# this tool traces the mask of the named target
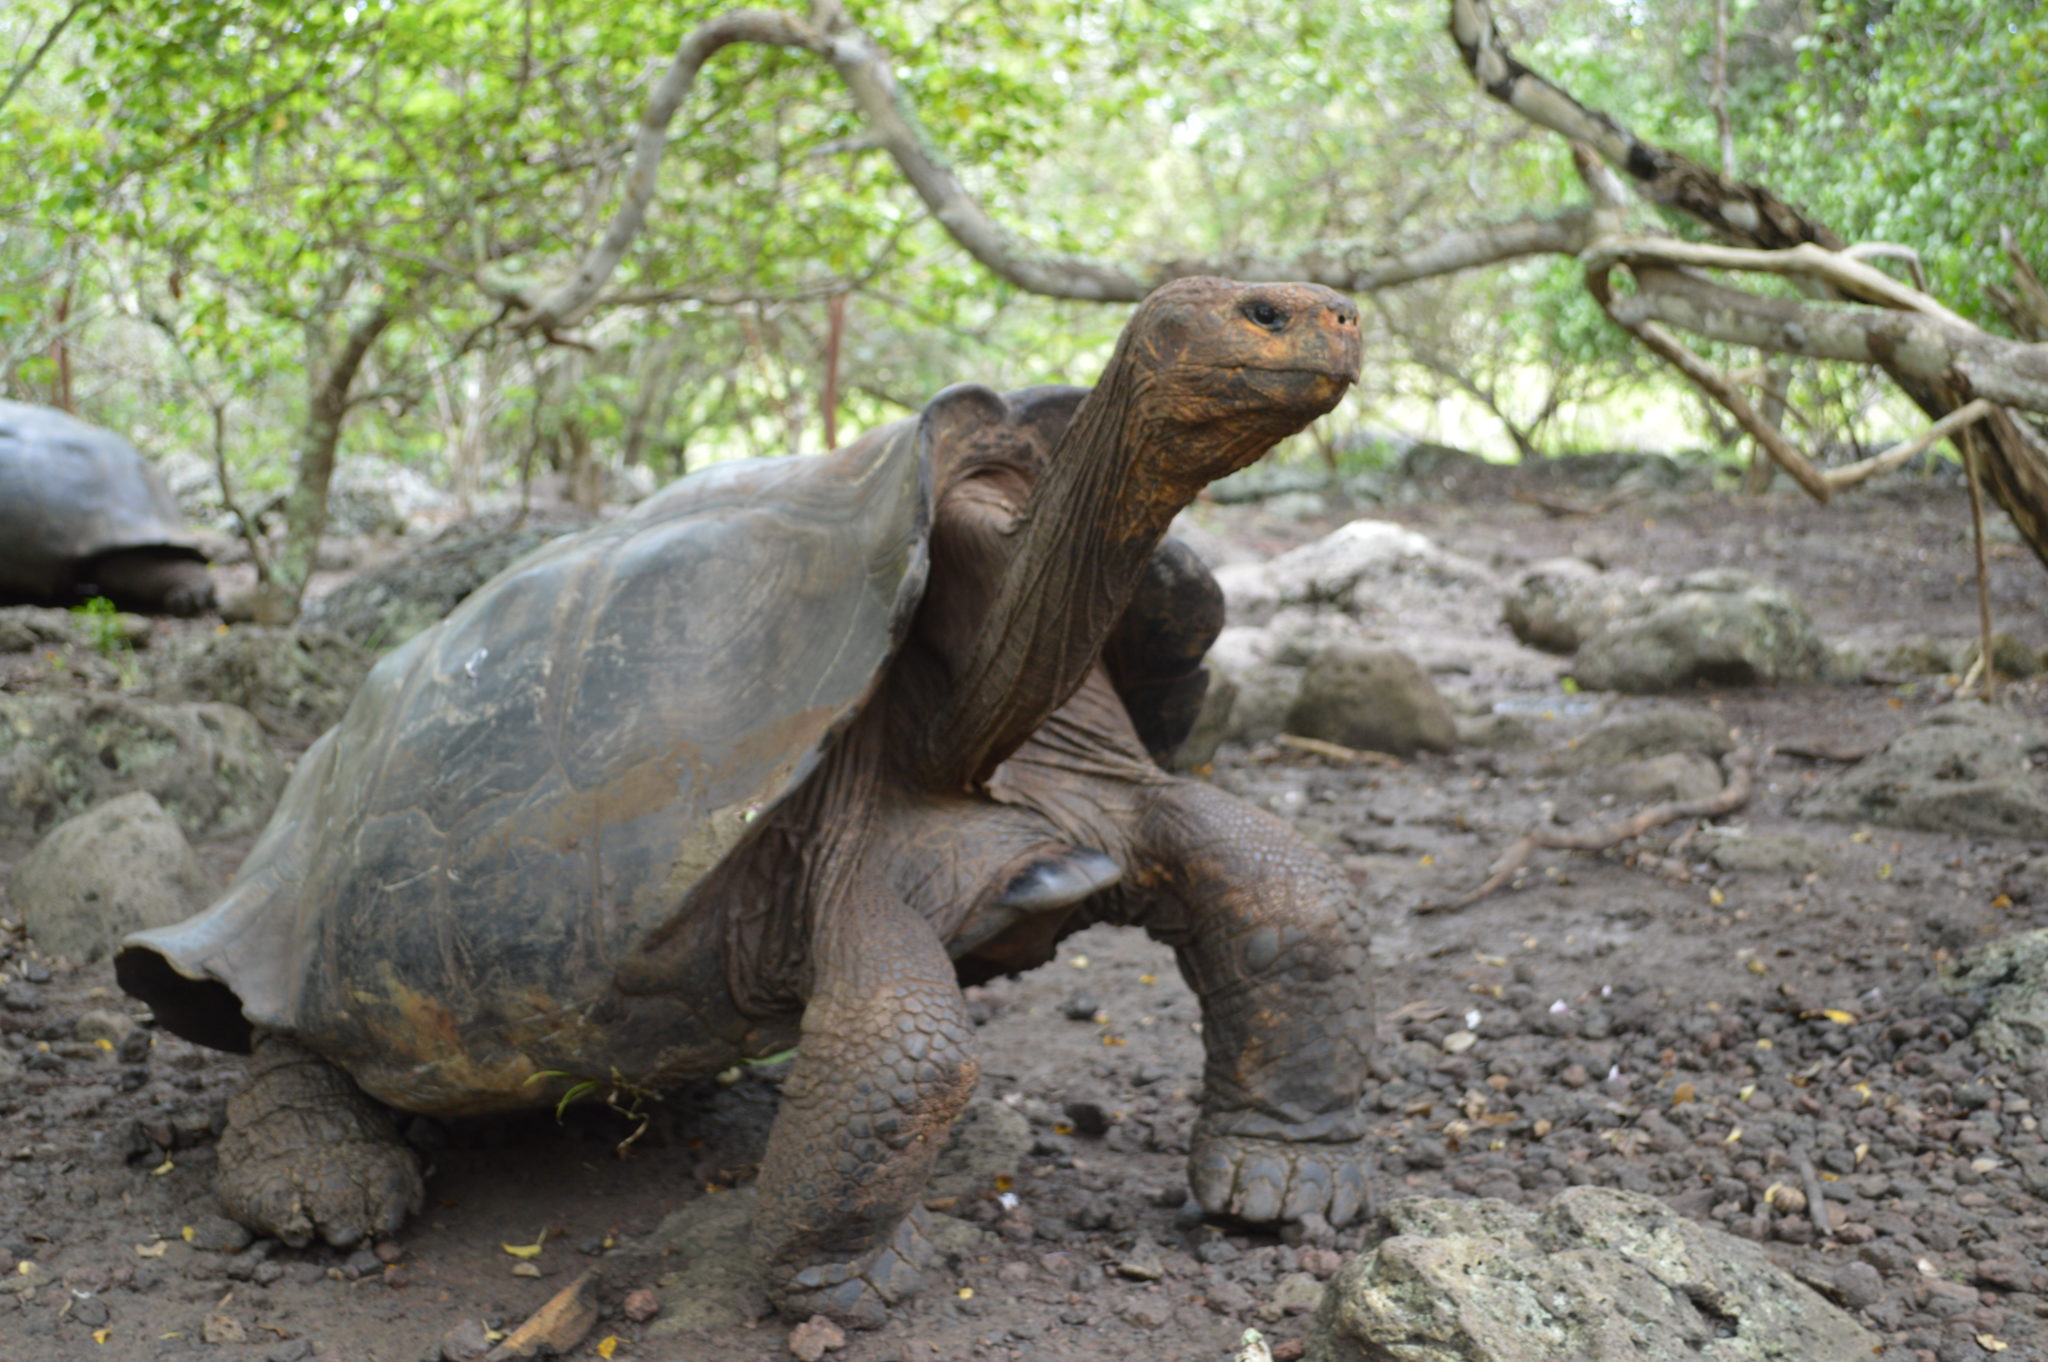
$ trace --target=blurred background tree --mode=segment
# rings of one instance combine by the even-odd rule
[[[632,6],[609,0],[16,0],[0,16],[0,178],[0,395],[70,407],[158,452],[187,451],[215,464],[224,497],[276,532],[266,570],[294,601],[312,564],[333,469],[372,460],[412,469],[465,504],[548,471],[585,501],[630,468],[663,480],[714,458],[804,450],[914,408],[947,382],[1089,381],[1124,309],[1034,296],[989,274],[930,215],[832,67],[802,49],[733,45],[709,59],[675,118],[648,219],[588,317],[554,338],[511,325],[506,299],[569,271],[625,193],[632,127],[681,38],[732,5]],[[972,0],[850,6],[967,191],[1020,242],[1149,270],[1180,260],[1425,248],[1450,232],[1580,200],[1566,147],[1480,96],[1461,65],[1438,0]],[[2048,259],[2048,19],[2031,0],[1534,0],[1499,12],[1522,57],[1659,142],[1716,165],[1726,149],[1737,175],[1769,184],[1852,238],[1910,242],[1950,306],[1995,325],[2001,224],[2024,256]],[[1540,257],[1378,291],[1365,380],[1336,419],[1337,436],[1396,429],[1513,458],[1622,444],[1680,450],[1734,441],[1589,302],[1575,261]],[[1823,444],[1867,445],[1907,423],[1855,370],[1789,365],[1792,409]]]

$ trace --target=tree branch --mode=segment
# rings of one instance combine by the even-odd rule
[[[939,225],[986,269],[1019,289],[1043,296],[1101,302],[1135,302],[1167,280],[1212,273],[1247,280],[1304,280],[1354,292],[1367,292],[1534,255],[1580,253],[1594,238],[1594,213],[1585,207],[1436,235],[1429,243],[1406,252],[1389,252],[1377,242],[1327,242],[1295,255],[1267,256],[1252,251],[1131,266],[1080,255],[1039,250],[996,222],[965,187],[926,130],[896,79],[889,55],[847,16],[838,0],[816,0],[809,22],[785,13],[740,11],[709,21],[688,35],[651,95],[636,132],[623,200],[602,237],[567,278],[539,290],[518,288],[478,279],[479,286],[514,312],[514,328],[555,336],[607,302],[602,292],[647,218],[670,125],[704,63],[725,46],[746,42],[808,50],[832,64],[869,128],[859,144],[886,150]]]
[[[1514,58],[1498,31],[1488,0],[1452,0],[1449,28],[1467,68],[1486,93],[1530,121],[1594,148],[1607,162],[1626,175],[1642,198],[1698,219],[1726,240],[1770,250],[1811,242],[1836,249],[1842,241],[1825,226],[1762,187],[1724,176],[1678,153],[1645,142],[1611,116],[1589,108]]]
[[[12,72],[4,90],[0,90],[0,109],[4,109],[75,18],[95,0],[73,0],[72,4],[59,18],[32,53]]]
[[[1962,381],[1972,395],[2026,411],[2048,414],[2048,346],[2011,341],[1968,325],[1922,314],[1883,311],[1763,297],[1715,284],[1679,271],[1645,267],[1637,270],[1638,292],[1613,300],[1609,313],[1626,328],[1651,320],[1717,341],[1813,358],[1882,365],[1896,376],[1925,385]],[[1933,414],[1938,420],[1961,403],[1952,403]]]

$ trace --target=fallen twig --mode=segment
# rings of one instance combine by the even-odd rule
[[[1386,753],[1352,748],[1319,739],[1282,732],[1274,740],[1278,746],[1340,762],[1392,766],[1402,765],[1400,758]]]
[[[1631,491],[1611,493],[1592,502],[1579,502],[1567,498],[1547,496],[1531,490],[1518,488],[1511,491],[1510,495],[1514,501],[1534,506],[1554,518],[1601,515],[1641,496],[1639,492]]]
[[[1744,745],[1727,758],[1728,781],[1722,790],[1711,796],[1650,806],[1622,822],[1579,831],[1539,829],[1520,838],[1495,863],[1485,881],[1471,893],[1453,901],[1420,904],[1412,910],[1417,916],[1464,909],[1497,891],[1523,869],[1536,852],[1543,849],[1589,851],[1607,850],[1663,824],[1682,819],[1724,816],[1746,804],[1753,790],[1755,749]]]
[[[483,1362],[515,1362],[547,1356],[567,1355],[581,1342],[595,1324],[598,1316],[595,1286],[597,1273],[592,1270],[584,1273],[556,1294],[523,1324],[488,1353]]]
[[[1807,1211],[1816,1230],[1822,1238],[1831,1238],[1834,1233],[1831,1216],[1826,1204],[1824,1188],[1810,1160],[1804,1152],[1800,1150],[1796,1155],[1797,1164],[1807,1200]]]

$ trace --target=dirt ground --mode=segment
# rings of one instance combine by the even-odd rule
[[[1942,962],[1998,934],[2048,926],[2047,847],[1806,821],[1796,801],[1842,767],[1820,756],[1767,756],[1751,803],[1713,829],[1674,823],[1613,854],[1541,856],[1524,884],[1455,914],[1411,911],[1474,885],[1498,851],[1541,819],[1616,815],[1543,768],[1546,755],[1601,716],[1650,703],[1566,693],[1556,660],[1513,647],[1492,605],[1461,598],[1439,616],[1424,601],[1377,625],[1418,649],[1458,704],[1527,718],[1539,745],[1366,766],[1271,747],[1223,752],[1212,779],[1294,821],[1341,860],[1374,910],[1381,1024],[1372,1120],[1376,1197],[1477,1195],[1535,1205],[1585,1182],[1653,1193],[1696,1219],[1769,1244],[1778,1260],[1852,1311],[1900,1359],[2048,1358],[2048,1148],[2027,1098],[1968,1042],[1974,1009],[1937,986]],[[743,1359],[790,1357],[790,1327],[775,1320],[674,1332],[685,1263],[660,1236],[670,1213],[747,1181],[773,1111],[773,1071],[666,1097],[626,1158],[614,1148],[634,1126],[611,1112],[412,1129],[433,1163],[427,1209],[393,1241],[353,1253],[247,1244],[212,1208],[213,1131],[237,1064],[154,1031],[115,988],[109,967],[43,959],[10,923],[0,953],[0,1362],[174,1359],[423,1362],[463,1329],[511,1330],[583,1270],[598,1268],[603,1316],[572,1358]],[[1296,1244],[1207,1224],[1188,1206],[1182,1169],[1200,1065],[1195,1006],[1165,951],[1136,934],[1097,929],[1067,941],[1057,964],[972,991],[983,1064],[980,1095],[1028,1125],[1029,1149],[945,1206],[957,1225],[951,1269],[885,1327],[827,1355],[850,1362],[1131,1357],[1221,1362],[1253,1326],[1287,1358],[1318,1287],[1366,1229]],[[1375,509],[1496,570],[1572,550],[1639,572],[1739,565],[1804,600],[1825,634],[1877,647],[1921,635],[1959,641],[1975,629],[1966,501],[1955,485],[1904,482],[1826,510],[1792,499],[1665,495],[1594,514],[1558,516],[1503,496]],[[1754,744],[1841,755],[1872,750],[1949,700],[1946,684],[1882,678],[1861,684],[1687,693]],[[1999,543],[1992,559],[1999,626],[2048,646],[2048,576],[2020,547]],[[1251,508],[1209,508],[1207,528],[1261,553],[1303,542],[1342,518],[1279,521]],[[627,1293],[666,1284],[659,1315],[628,1319]],[[222,880],[246,846],[216,843],[201,852]],[[2048,713],[2048,687],[2013,686],[2006,703]],[[1772,855],[1720,858],[1712,849],[1737,840]],[[0,845],[0,884],[27,846]]]

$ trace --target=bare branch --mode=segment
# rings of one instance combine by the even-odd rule
[[[1608,850],[1664,824],[1682,819],[1721,817],[1742,807],[1752,796],[1757,752],[1747,745],[1732,752],[1723,764],[1728,776],[1722,790],[1698,799],[1653,805],[1620,822],[1574,831],[1535,830],[1520,838],[1494,863],[1486,880],[1468,895],[1447,902],[1418,904],[1412,911],[1418,915],[1456,911],[1471,906],[1509,883],[1539,849],[1594,851]]]
[[[1833,248],[1841,243],[1826,227],[1762,187],[1734,180],[1675,152],[1645,142],[1609,115],[1589,108],[1512,57],[1496,27],[1488,0],[1452,0],[1450,30],[1466,65],[1485,92],[1529,121],[1595,148],[1606,161],[1625,174],[1644,199],[1691,216],[1730,241],[1772,250],[1811,241]]]
[[[1980,397],[1937,421],[1921,434],[1860,462],[1825,472],[1825,479],[1832,489],[1839,490],[1853,486],[1903,465],[1941,440],[1991,414],[1997,407]]]
[[[603,236],[569,277],[540,291],[478,281],[485,291],[516,311],[514,327],[555,336],[608,302],[602,291],[647,219],[671,123],[706,60],[725,46],[743,42],[806,49],[831,63],[869,126],[866,135],[834,144],[834,150],[885,149],[941,227],[990,272],[1028,293],[1102,303],[1137,301],[1170,278],[1213,273],[1248,280],[1304,280],[1361,293],[1539,254],[1578,254],[1595,236],[1594,213],[1585,207],[1446,233],[1408,252],[1388,252],[1379,242],[1325,242],[1297,255],[1267,256],[1251,252],[1132,265],[1037,249],[997,223],[963,185],[913,110],[886,51],[848,18],[838,0],[816,0],[809,22],[781,12],[739,11],[709,21],[688,35],[651,95],[636,133],[623,200]]]
[[[1615,299],[1608,311],[1625,328],[1653,320],[1706,338],[1781,353],[1883,366],[1896,376],[1925,385],[1963,381],[1972,395],[2031,412],[2048,412],[2048,345],[2021,343],[1932,316],[1768,298],[1724,287],[1678,271],[1644,268],[1637,271],[1638,293]],[[1952,402],[1930,414],[1939,419],[1961,403]]]
[[[1777,250],[1752,250],[1691,243],[1665,238],[1613,238],[1596,243],[1585,255],[1588,268],[1604,268],[1616,263],[1657,267],[1693,267],[1773,274],[1812,279],[1854,298],[1905,311],[1918,312],[1966,327],[1970,324],[1926,294],[1906,286],[1855,258],[1849,250],[1839,252],[1808,244]]]
[[[1816,467],[1783,437],[1777,428],[1758,414],[1732,383],[1728,381],[1654,319],[1623,317],[1613,296],[1610,277],[1615,262],[1597,258],[1597,253],[1590,253],[1586,276],[1588,289],[1612,319],[1696,385],[1707,396],[1726,409],[1776,464],[1790,474],[1815,500],[1825,503],[1830,497],[1829,485]]]
[[[706,60],[722,48],[737,42],[815,48],[819,34],[793,15],[746,10],[720,15],[690,32],[666,72],[654,88],[634,137],[632,166],[626,180],[625,197],[606,232],[571,276],[531,300],[498,292],[494,295],[525,308],[517,326],[552,333],[571,325],[585,316],[642,226],[655,191],[669,125]]]

